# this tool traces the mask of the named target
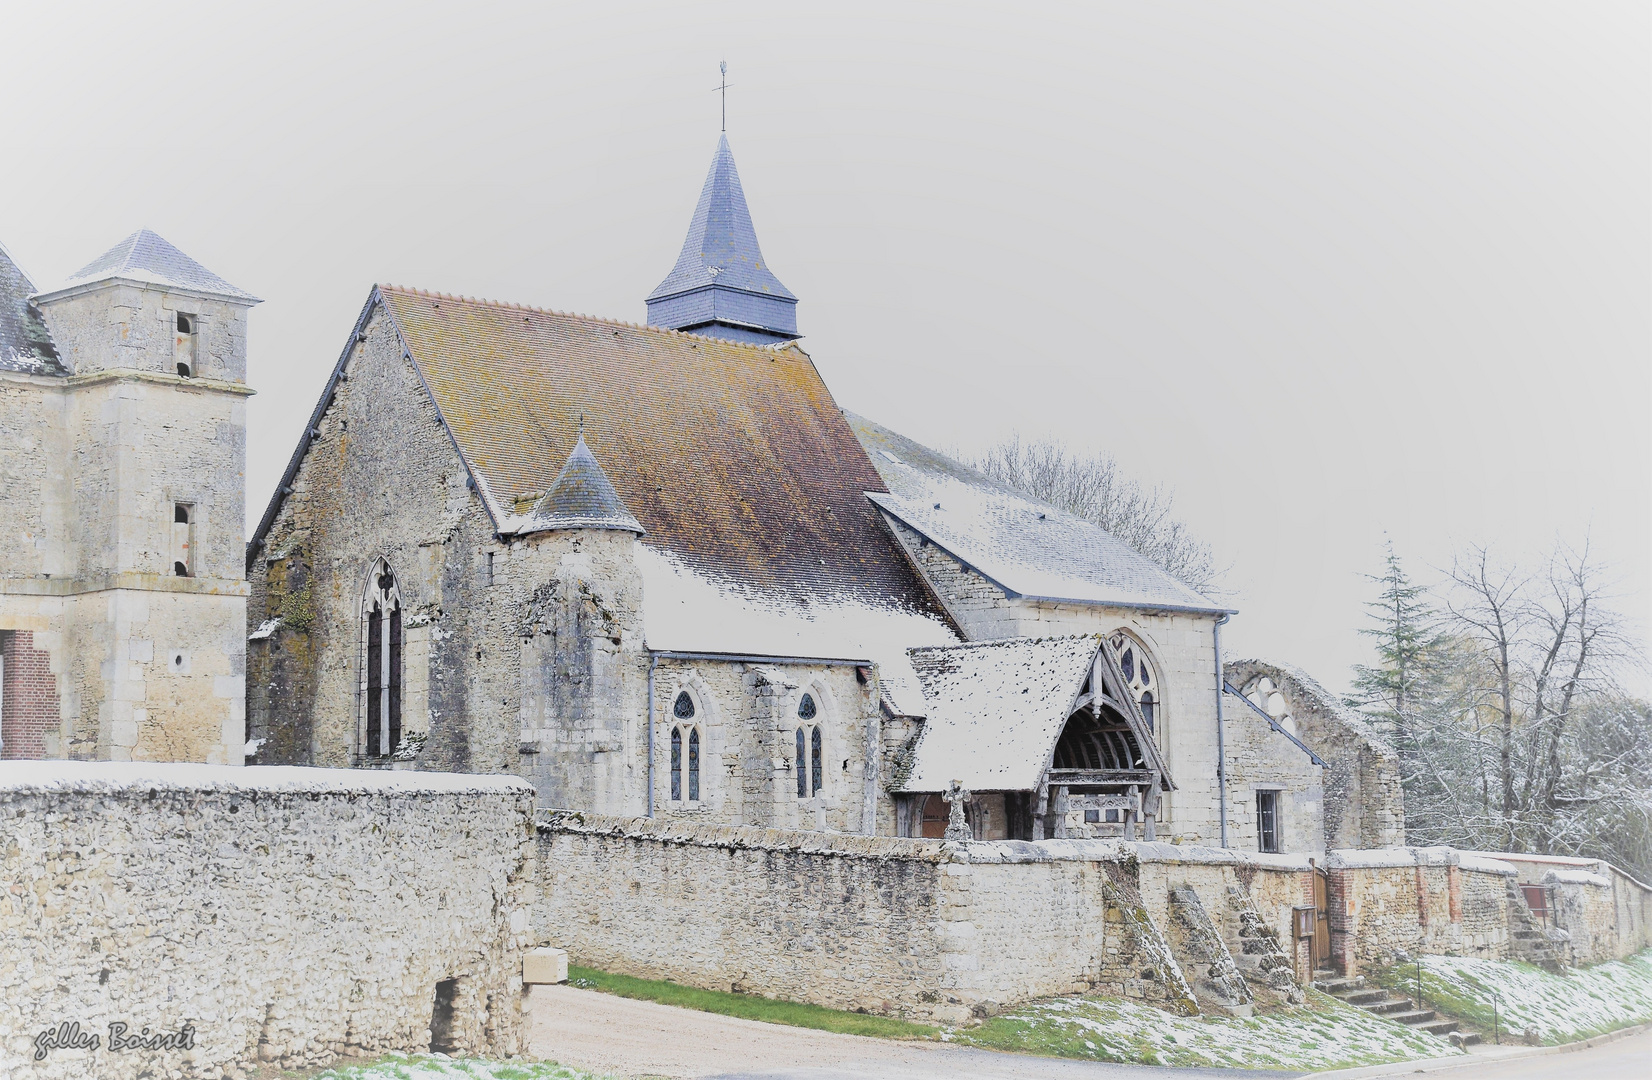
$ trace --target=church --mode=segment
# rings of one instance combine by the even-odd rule
[[[646,298],[646,325],[390,285],[371,288],[269,504],[242,545],[246,310],[257,301],[145,230],[46,292],[0,257],[0,519],[0,755],[108,760],[187,760],[520,774],[544,806],[599,813],[856,834],[933,837],[961,828],[979,839],[1124,837],[1305,853],[1402,842],[1403,810],[1393,749],[1304,673],[1222,656],[1221,627],[1235,612],[1193,590],[1100,528],[1025,496],[837,404],[799,340],[798,301],[764,260],[726,136],[719,141],[676,265]]]
[[[535,784],[543,805],[595,812],[878,835],[941,836],[955,785],[975,837],[1015,839],[1131,835],[1295,851],[1399,842],[1404,826],[1391,750],[1306,677],[1256,663],[1224,694],[1219,627],[1232,615],[1095,526],[1021,495],[838,405],[799,340],[798,301],[763,258],[727,137],[719,141],[676,265],[646,298],[646,326],[381,284],[371,290],[284,475],[249,544],[248,762],[519,773]]]

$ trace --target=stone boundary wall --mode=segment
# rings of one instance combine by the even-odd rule
[[[1355,975],[1364,965],[1389,965],[1399,956],[1426,953],[1508,958],[1511,945],[1508,882],[1517,874],[1507,863],[1445,847],[1331,851],[1327,861],[1332,957],[1344,974]]]
[[[1192,884],[1212,911],[1228,912],[1227,887],[1244,886],[1267,924],[1289,935],[1289,910],[1312,884],[1307,860],[1105,840],[950,842],[803,832],[542,811],[538,821],[539,898],[533,911],[536,942],[567,949],[575,963],[719,990],[737,990],[840,1008],[958,1022],[1037,997],[1092,992],[1135,998],[1192,1012],[1192,993],[1164,935],[1171,885]],[[1238,941],[1238,915],[1225,936]]]
[[[316,1065],[344,1053],[429,1050],[434,1041],[458,1051],[517,1053],[521,1037],[521,953],[527,943],[533,790],[518,778],[297,768],[54,762],[0,765],[0,1075],[59,1080],[152,1076],[238,1078],[266,1061],[288,1068]],[[117,1022],[185,1044],[146,1050],[111,1047],[109,1025]],[[76,1024],[100,1046],[52,1049],[35,1061],[39,1034]]]
[[[1474,853],[1504,861],[1515,870],[1521,885],[1545,885],[1549,890],[1553,914],[1550,921],[1569,936],[1573,963],[1583,964],[1623,958],[1652,946],[1652,886],[1601,860],[1520,853]]]

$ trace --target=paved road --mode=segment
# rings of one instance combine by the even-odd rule
[[[1451,1069],[1438,1074],[1440,1080],[1547,1080],[1576,1077],[1588,1080],[1648,1080],[1652,1075],[1652,1030],[1586,1049],[1529,1057],[1518,1057],[1502,1060],[1488,1060],[1483,1063]]]
[[[897,1042],[769,1024],[683,1009],[562,986],[533,986],[529,1004],[529,1053],[593,1071],[618,1075],[727,1080],[1185,1080],[1189,1078],[1286,1077],[1300,1074],[1111,1065],[1013,1055],[927,1043]]]

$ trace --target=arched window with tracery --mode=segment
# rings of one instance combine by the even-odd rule
[[[1129,692],[1138,704],[1149,731],[1155,731],[1163,696],[1157,673],[1141,644],[1130,636],[1121,631],[1114,634],[1110,641],[1119,658],[1120,665]]]
[[[401,601],[395,576],[385,559],[377,560],[368,581],[362,609],[363,671],[362,687],[363,715],[363,751],[366,758],[383,758],[393,754],[401,743],[402,665],[403,626]]]
[[[673,703],[672,714],[675,721],[671,733],[670,796],[672,802],[700,801],[701,779],[701,737],[699,727],[695,721],[698,711],[692,696],[685,690],[679,692]]]
[[[797,711],[797,717],[800,722],[795,733],[797,798],[802,799],[817,796],[822,792],[824,778],[823,757],[823,732],[817,720],[820,711],[812,693],[803,693]]]

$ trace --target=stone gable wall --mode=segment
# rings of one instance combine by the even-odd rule
[[[429,1050],[438,983],[455,979],[453,1050],[507,1055],[521,1050],[521,955],[527,941],[533,792],[516,780],[450,776],[408,778],[324,770],[29,763],[0,765],[0,858],[0,937],[8,943],[0,970],[0,1075],[60,1080],[154,1076],[240,1078],[263,1062],[291,1068],[319,1065],[339,1054]],[[131,1051],[59,1049],[34,1062],[36,1035],[72,1021],[103,1038],[115,1021],[161,1033],[194,1028],[193,1049]]]

